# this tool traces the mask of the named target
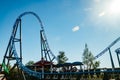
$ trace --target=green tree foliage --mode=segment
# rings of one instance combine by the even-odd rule
[[[87,69],[97,69],[95,68],[99,67],[100,63],[99,61],[95,61],[95,59],[92,53],[91,54],[91,50],[90,52],[86,43],[85,46],[85,48],[83,54],[83,62]]]
[[[34,64],[34,61],[30,61],[26,63],[25,66],[30,66]]]
[[[68,59],[65,55],[65,52],[63,51],[59,51],[59,55],[57,56],[58,60],[58,64],[62,64],[66,62]]]
[[[2,63],[2,66],[4,70],[8,75],[9,73],[10,64],[8,67],[5,63],[4,63]]]
[[[95,61],[93,65],[93,69],[95,69],[100,66],[100,61]]]

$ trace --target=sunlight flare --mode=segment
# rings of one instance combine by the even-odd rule
[[[109,13],[112,14],[119,14],[120,12],[120,0],[113,0],[110,5],[109,8]]]

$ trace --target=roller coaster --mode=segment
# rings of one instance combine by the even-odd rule
[[[19,72],[20,70],[23,76],[23,79],[26,80],[25,75],[26,74],[30,76],[32,76],[38,79],[39,80],[47,80],[47,79],[51,80],[55,79],[55,75],[56,76],[56,80],[62,80],[62,75],[63,77],[64,75],[64,79],[63,80],[73,80],[72,76],[73,77],[74,75],[74,77],[78,77],[77,80],[80,80],[80,75],[86,74],[103,73],[120,73],[120,69],[116,69],[114,65],[114,63],[111,52],[111,47],[115,45],[119,40],[120,42],[120,37],[118,38],[110,44],[110,45],[97,55],[95,57],[96,60],[98,58],[107,52],[108,51],[109,51],[110,57],[112,68],[111,70],[98,70],[94,71],[90,70],[86,71],[85,70],[75,71],[63,72],[57,71],[59,72],[53,72],[52,70],[53,66],[55,67],[57,67],[52,64],[55,59],[56,60],[57,60],[56,56],[53,54],[50,48],[46,37],[44,28],[42,22],[40,18],[36,13],[32,12],[25,12],[23,13],[19,16],[18,17],[15,22],[13,26],[13,28],[11,36],[9,40],[9,42],[7,46],[7,47],[3,60],[2,65],[5,65],[0,68],[1,72],[5,72],[4,71],[5,66],[9,67],[11,61],[15,61],[14,65],[10,68],[9,73],[10,73],[16,66]],[[44,61],[49,61],[51,64],[50,63],[51,68],[51,72],[45,72],[44,67],[45,66],[42,66],[42,70],[40,71],[36,71],[27,67],[23,65],[22,60],[22,31],[21,26],[22,28],[22,17],[26,16],[27,15],[32,15],[36,17],[39,23],[40,27],[40,36],[41,42],[40,40],[41,44],[41,59],[43,62],[44,64]],[[120,48],[116,49],[115,51],[117,55],[119,66],[120,68],[120,61],[119,56],[120,52]],[[11,80],[6,76],[8,75],[4,73],[4,77],[3,75],[2,80],[4,80],[6,78],[7,80]],[[20,44],[19,45],[19,49],[18,51],[20,52],[17,52],[16,47],[16,43]],[[15,35],[18,33],[19,33],[19,37]],[[67,79],[65,79],[65,78],[67,75]],[[76,74],[78,76],[75,76]],[[49,77],[51,78],[48,78]]]

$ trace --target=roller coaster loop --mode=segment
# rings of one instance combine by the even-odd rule
[[[40,79],[42,78],[42,73],[40,72],[36,72],[29,69],[22,64],[22,42],[21,35],[22,37],[21,30],[21,24],[22,18],[23,16],[31,14],[31,15],[35,16],[38,20],[40,24],[41,28],[40,32],[41,44],[41,59],[45,58],[44,59],[44,60],[52,62],[55,58],[56,59],[55,55],[53,54],[49,47],[46,36],[45,37],[45,33],[42,22],[37,14],[33,12],[25,12],[23,13],[19,16],[18,17],[15,22],[13,26],[13,30],[8,44],[4,57],[3,62],[1,63],[3,63],[7,66],[11,63],[9,62],[15,60],[16,62],[13,67],[12,67],[10,71],[12,71],[16,66],[24,72],[32,76],[36,77]],[[19,56],[17,51],[15,45],[15,44],[16,42],[19,43],[20,47],[19,45]],[[18,32],[19,32],[20,36],[19,34],[19,38],[17,37],[16,36],[17,32]],[[18,31],[18,27],[19,27],[19,31]],[[2,69],[0,70],[3,70],[3,66]]]

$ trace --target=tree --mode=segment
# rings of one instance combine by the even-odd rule
[[[30,61],[26,63],[25,66],[30,66],[34,64],[34,61]]]
[[[66,62],[68,59],[65,55],[65,52],[63,51],[59,51],[59,55],[57,56],[58,62],[58,64],[62,64]]]
[[[99,67],[100,62],[99,61],[95,61],[95,59],[92,53],[91,54],[91,50],[90,52],[86,43],[85,46],[85,48],[83,54],[83,61],[84,65],[88,68],[86,69],[93,69],[91,68],[96,69],[98,67]]]
[[[95,69],[100,66],[100,61],[95,61],[93,65],[93,69]]]

